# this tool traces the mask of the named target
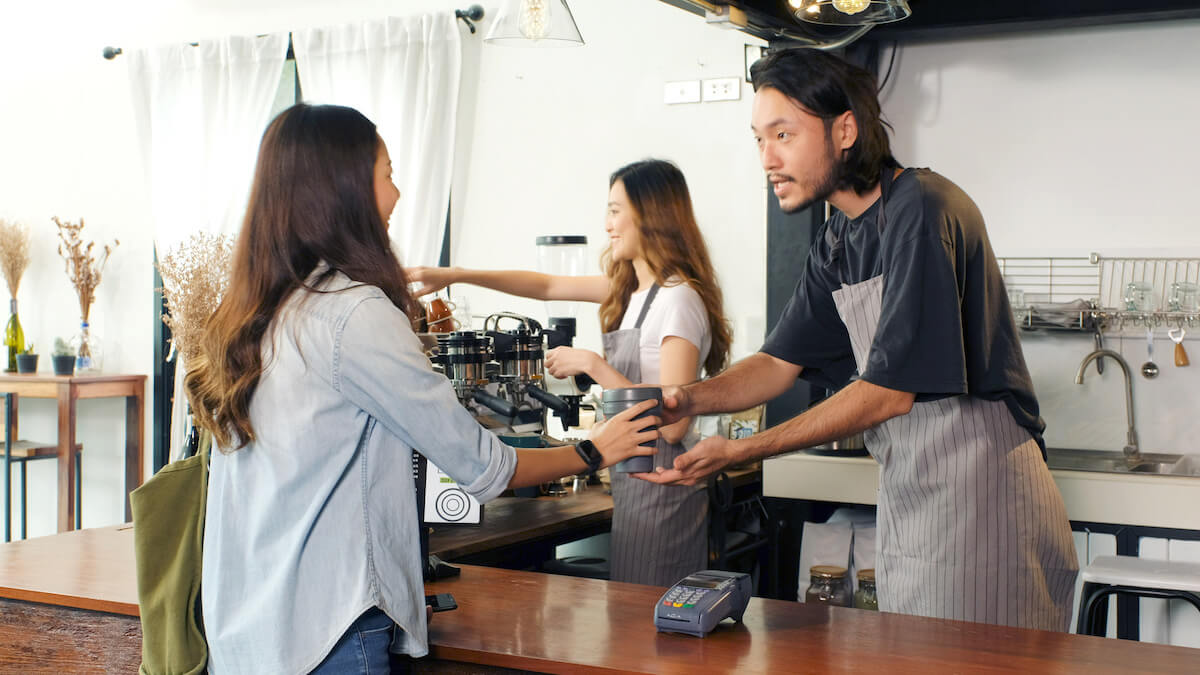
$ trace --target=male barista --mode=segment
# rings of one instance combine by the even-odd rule
[[[768,178],[783,210],[790,213],[827,200],[838,211],[820,228],[791,301],[761,350],[714,378],[664,392],[668,418],[748,408],[786,392],[798,376],[840,391],[814,408],[774,428],[738,441],[710,437],[674,461],[674,468],[639,476],[652,482],[692,484],[734,462],[762,458],[863,432],[870,452],[881,466],[876,573],[881,610],[1050,630],[1068,630],[1077,561],[1063,502],[1043,459],[1042,422],[1000,274],[978,208],[958,186],[928,169],[902,169],[892,156],[872,74],[818,50],[794,49],[771,53],[751,68],[755,93],[751,125]]]

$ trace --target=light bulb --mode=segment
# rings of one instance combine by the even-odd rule
[[[843,13],[850,15],[859,13],[867,9],[870,4],[870,0],[833,0],[832,4],[835,8]]]
[[[547,34],[550,24],[550,9],[548,0],[522,0],[519,12],[519,30],[524,37],[534,40],[544,38]]]

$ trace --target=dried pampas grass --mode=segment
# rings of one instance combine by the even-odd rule
[[[27,227],[18,223],[0,219],[0,269],[8,286],[12,298],[16,298],[21,278],[30,261],[30,232]]]
[[[163,280],[163,293],[168,308],[162,319],[171,330],[174,347],[183,357],[185,363],[192,363],[199,352],[205,325],[218,306],[228,286],[233,250],[233,240],[228,237],[200,232],[192,235],[188,241],[172,249],[158,264],[159,273]]]
[[[103,269],[111,253],[120,242],[114,239],[113,245],[104,245],[99,261],[93,256],[94,242],[84,243],[81,237],[84,222],[82,217],[77,224],[70,221],[63,222],[56,216],[51,218],[57,224],[60,241],[58,252],[65,262],[66,271],[76,290],[79,299],[81,320],[87,322],[96,287],[100,282]]]

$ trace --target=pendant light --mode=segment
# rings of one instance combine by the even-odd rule
[[[484,39],[488,43],[513,46],[552,47],[578,46],[585,44],[565,0],[505,0],[498,11],[496,17]]]
[[[907,18],[912,13],[906,0],[787,0],[793,14],[798,19],[812,23],[831,25],[858,25],[888,23]]]

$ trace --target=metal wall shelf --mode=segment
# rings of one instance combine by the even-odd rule
[[[1010,302],[1018,325],[1027,330],[1120,332],[1124,330],[1155,328],[1200,328],[1200,310],[1171,307],[1170,289],[1174,282],[1200,283],[1200,258],[1161,258],[1105,257],[1093,252],[1089,257],[1001,257],[997,259],[1008,289]],[[1148,282],[1152,287],[1152,310],[1142,311],[1129,307],[1124,300],[1126,286],[1133,281]]]

